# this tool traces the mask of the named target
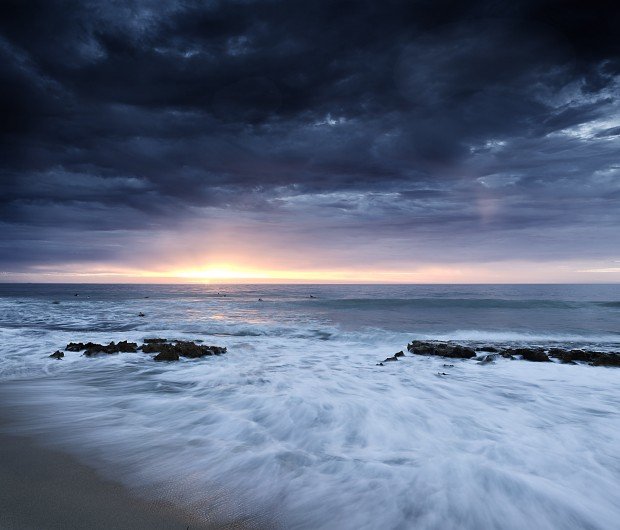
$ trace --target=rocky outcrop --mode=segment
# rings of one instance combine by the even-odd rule
[[[383,360],[382,362],[389,362],[398,361],[398,357],[395,355],[390,357],[389,357]]]
[[[413,341],[412,343],[408,344],[407,349],[410,353],[421,355],[428,355],[445,357],[450,358],[459,358],[468,359],[476,356],[476,352],[471,348],[457,344],[445,342],[439,342]]]
[[[142,340],[146,344],[160,344],[168,342],[168,340],[164,338],[146,338]]]
[[[119,343],[111,342],[107,345],[90,342],[86,343],[77,343],[71,342],[65,347],[65,351],[77,352],[84,351],[84,355],[89,356],[103,353],[108,354],[121,353],[119,352],[131,353],[136,352],[138,347],[137,343],[124,341],[117,342]]]
[[[620,353],[610,354],[603,354],[599,353],[593,360],[591,363],[594,366],[609,366],[620,367]]]
[[[172,349],[165,349],[153,358],[156,361],[177,361],[181,358],[180,357],[178,353]]]
[[[227,351],[225,347],[201,345],[191,341],[176,341],[171,343],[165,342],[153,342],[143,345],[141,349],[146,353],[158,353],[163,354],[161,358],[155,360],[179,360],[177,359],[164,359],[169,353],[173,353],[180,357],[195,358],[212,355],[219,355],[223,354]]]
[[[93,347],[102,346],[102,345],[90,342],[86,343],[77,342],[79,343],[70,342],[72,343],[67,344],[65,348],[64,347],[65,351],[78,352]]]
[[[84,355],[89,356],[96,355],[102,353],[109,354],[122,353],[133,353],[137,352],[138,345],[136,343],[124,341],[121,341],[117,343],[111,342],[107,345],[95,344],[89,347],[84,351]]]
[[[64,353],[62,351],[58,350],[57,351],[50,355],[49,357],[52,358],[59,360],[63,358],[64,357]]]
[[[409,352],[416,355],[425,355],[449,358],[471,359],[473,358],[481,364],[490,364],[497,360],[500,356],[509,359],[520,359],[532,362],[550,362],[554,359],[562,363],[569,364],[588,363],[593,366],[620,366],[620,352],[604,352],[579,349],[545,348],[537,346],[516,348],[488,345],[472,347],[449,341],[426,341],[414,340],[406,347]],[[398,352],[395,356],[384,361],[395,360],[403,352]],[[477,351],[485,355],[477,355]]]
[[[178,361],[180,357],[193,358],[197,358],[214,355],[220,355],[228,352],[225,347],[211,345],[209,346],[195,343],[200,341],[168,341],[162,338],[150,338],[144,340],[144,343],[139,348],[137,343],[125,341],[121,341],[117,343],[111,342],[106,345],[90,342],[86,343],[76,342],[72,342],[67,345],[65,350],[75,352],[83,351],[85,356],[91,356],[101,354],[110,354],[122,352],[128,352],[135,353],[140,349],[144,353],[157,353],[153,360],[160,361]],[[56,352],[50,356],[53,357],[60,353],[60,358],[65,355],[61,352]]]
[[[543,348],[518,348],[514,349],[503,350],[502,355],[507,354],[511,356],[521,356],[523,360],[526,360],[532,362],[550,362],[550,360]]]

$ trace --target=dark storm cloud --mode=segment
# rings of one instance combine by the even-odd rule
[[[263,1],[161,2],[144,0],[131,2],[3,1],[0,22],[1,191],[2,267],[9,269],[38,264],[121,259],[126,255],[118,248],[191,220],[225,219],[242,215],[256,223],[268,222],[275,235],[335,246],[369,240],[416,248],[420,258],[449,257],[454,245],[464,245],[459,257],[473,260],[504,259],[512,252],[531,259],[575,258],[575,252],[610,257],[619,244],[620,86],[620,8],[613,2],[544,1],[488,2],[437,1],[325,2]]]

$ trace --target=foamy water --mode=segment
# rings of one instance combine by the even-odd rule
[[[0,397],[14,419],[11,430],[31,434],[74,454],[128,485],[172,499],[215,520],[248,517],[255,526],[293,528],[405,528],[428,529],[616,528],[620,515],[617,491],[620,484],[620,391],[620,369],[501,360],[490,366],[475,362],[411,356],[379,368],[376,362],[405,347],[412,338],[451,338],[474,343],[588,345],[607,350],[620,350],[620,288],[607,286],[406,287],[312,286],[270,287],[0,286],[1,375]],[[70,341],[140,340],[151,336],[203,340],[228,347],[227,355],[165,364],[152,362],[150,355],[126,353],[89,358],[68,351],[61,362],[46,357]]]

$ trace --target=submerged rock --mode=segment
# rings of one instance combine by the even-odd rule
[[[49,357],[52,358],[59,360],[63,358],[64,357],[64,353],[62,351],[58,350],[57,351],[50,355]]]
[[[497,357],[497,354],[488,354],[481,357],[477,357],[476,360],[479,360],[478,364],[489,364],[494,363]]]
[[[419,355],[429,355],[453,358],[460,358],[467,359],[475,357],[476,355],[475,351],[471,348],[457,344],[453,344],[444,342],[436,342],[414,341],[407,346],[407,350],[411,353]]]
[[[404,357],[405,355],[403,351],[402,350],[394,354],[394,357]]]
[[[168,342],[168,340],[164,338],[146,338],[142,341],[146,344],[159,344]]]
[[[398,361],[398,357],[396,356],[392,356],[392,357],[385,358],[383,362],[387,362]]]

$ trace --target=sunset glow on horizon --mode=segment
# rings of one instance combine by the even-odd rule
[[[620,270],[616,267],[605,268],[585,262],[538,264],[534,267],[527,262],[510,262],[512,263],[456,264],[451,267],[439,264],[422,266],[415,269],[371,269],[362,267],[334,269],[286,269],[251,267],[227,263],[216,263],[204,266],[180,267],[167,270],[116,268],[101,266],[75,265],[53,270],[36,270],[29,273],[0,275],[0,281],[59,283],[199,283],[209,284],[244,283],[357,283],[434,284],[454,283],[459,284],[506,283],[613,283],[620,279]]]

